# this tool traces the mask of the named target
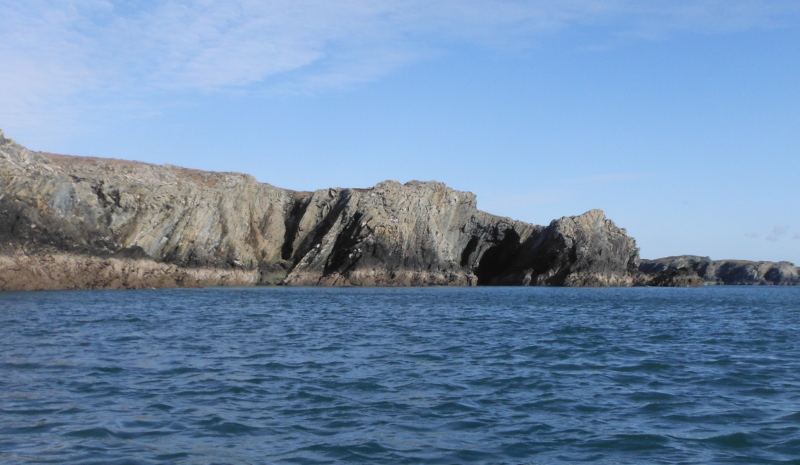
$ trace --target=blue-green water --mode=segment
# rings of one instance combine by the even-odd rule
[[[318,289],[288,288],[0,293],[0,463],[140,464],[383,463],[687,463],[800,463],[800,288],[715,288],[691,289],[550,289],[544,288]]]

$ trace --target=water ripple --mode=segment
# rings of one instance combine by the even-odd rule
[[[717,288],[691,289],[551,289],[529,288],[461,289],[308,289],[290,288],[0,293],[0,462],[100,464],[403,463],[800,463],[800,288]]]

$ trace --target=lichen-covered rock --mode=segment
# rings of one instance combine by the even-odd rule
[[[8,139],[0,138],[0,240],[7,246],[21,246],[34,250],[48,248],[89,254],[138,253],[150,258],[183,266],[256,268],[260,264],[280,261],[285,232],[286,211],[293,205],[297,193],[258,182],[251,176],[235,173],[211,173],[165,165],[161,166],[119,160],[61,156],[29,152]]]
[[[579,216],[562,218],[545,227],[479,212],[474,194],[457,191],[437,182],[383,182],[368,189],[324,189],[313,192],[296,192],[257,182],[252,176],[236,173],[213,173],[176,167],[110,159],[63,156],[29,151],[0,134],[0,255],[30,257],[28,263],[46,266],[47,257],[59,257],[58,262],[75,273],[46,273],[49,278],[39,288],[53,288],[60,279],[64,288],[87,285],[79,270],[94,274],[105,266],[86,257],[127,261],[127,266],[116,264],[104,283],[94,282],[91,287],[126,287],[124,274],[137,274],[143,263],[169,264],[177,270],[200,269],[238,270],[260,284],[313,285],[531,285],[580,286],[631,285],[636,281],[638,253],[634,240],[596,209]],[[35,283],[20,287],[19,280],[2,278],[13,271],[7,261],[0,263],[0,286],[7,288],[37,288]],[[74,255],[75,266],[67,266],[63,260]],[[209,285],[220,282],[209,277]]]
[[[686,255],[650,260],[642,260],[639,269],[645,275],[647,284],[654,286],[691,286],[714,285],[800,285],[800,269],[790,262],[778,262],[730,260],[712,260],[708,257]]]

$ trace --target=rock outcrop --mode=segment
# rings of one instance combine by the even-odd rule
[[[456,191],[439,182],[383,182],[368,189],[324,189],[313,192],[292,191],[256,181],[252,176],[236,173],[214,173],[176,167],[110,159],[65,156],[29,151],[0,134],[0,256],[0,285],[4,289],[62,288],[151,287],[217,284],[352,285],[519,285],[586,286],[627,285],[638,283],[638,250],[634,240],[598,210],[556,220],[546,227],[516,221],[479,211],[473,193]],[[24,267],[40,271],[25,274]],[[102,278],[87,281],[86,274]],[[56,273],[58,267],[72,272]]]
[[[759,262],[735,260],[712,260],[708,257],[692,256],[683,256],[669,257],[653,260],[642,260],[639,269],[644,275],[646,284],[654,286],[691,286],[714,285],[800,285],[800,269],[789,262]]]
[[[550,225],[534,234],[519,238],[514,229],[509,230],[482,255],[476,269],[479,280],[486,284],[497,285],[576,286],[628,286],[636,283],[639,257],[635,241],[627,235],[625,230],[618,227],[599,210],[592,210],[580,216],[566,217],[552,221]]]

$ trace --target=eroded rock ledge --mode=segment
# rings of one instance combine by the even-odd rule
[[[556,220],[546,227],[479,212],[474,194],[454,190],[439,182],[383,182],[369,189],[324,189],[313,192],[292,191],[256,181],[252,176],[238,173],[217,173],[121,160],[66,156],[29,151],[0,133],[0,289],[121,288],[266,284],[363,286],[472,285],[622,286],[639,284],[684,285],[639,271],[639,254],[635,241],[598,210]]]

